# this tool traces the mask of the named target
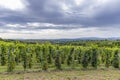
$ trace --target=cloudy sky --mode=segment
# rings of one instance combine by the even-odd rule
[[[47,39],[66,38],[72,38],[91,37],[105,37],[103,38],[110,37],[120,37],[120,0],[0,0],[0,37],[4,38],[21,39]]]

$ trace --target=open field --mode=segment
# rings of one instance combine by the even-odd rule
[[[106,70],[80,70],[82,71],[78,70],[63,71],[59,71],[45,72],[29,72],[21,73],[23,72],[19,73],[1,73],[0,76],[0,80],[120,80],[120,70],[116,69],[111,69],[113,70],[107,69],[108,70],[104,69]]]

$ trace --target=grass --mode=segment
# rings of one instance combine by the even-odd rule
[[[120,80],[120,70],[116,69],[101,69],[97,70],[69,70],[59,71],[55,70],[57,71],[53,71],[43,72],[45,71],[37,72],[26,72],[14,73],[16,72],[11,73],[7,73],[5,72],[0,74],[0,80]]]
[[[22,66],[23,65],[19,65],[18,67],[17,65],[14,71],[9,73],[7,72],[5,71],[7,71],[7,67],[5,66],[0,66],[0,80],[120,80],[120,71],[119,69],[115,69],[112,67],[111,67],[108,69],[107,69],[103,67],[103,68],[101,67],[96,70],[92,68],[88,68],[87,70],[85,69],[81,69],[80,67],[76,67],[73,69],[69,68],[71,67],[65,67],[67,66],[63,65],[64,69],[61,71],[55,70],[54,66],[50,68],[49,69],[47,72],[41,70],[38,66],[35,66],[31,69],[27,69],[24,73],[24,70]]]

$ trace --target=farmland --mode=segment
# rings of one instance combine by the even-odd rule
[[[118,80],[120,79],[119,74],[120,74],[119,70],[120,64],[120,41],[118,40],[113,41],[107,40],[81,41],[74,41],[62,42],[58,42],[52,43],[47,41],[43,42],[32,42],[32,43],[17,41],[7,41],[1,40],[0,43],[0,78],[3,79],[9,78],[9,79],[13,80],[13,78],[17,80],[35,80],[33,79],[40,80],[62,80],[60,79],[67,80],[97,80],[107,80],[105,79],[112,80]]]

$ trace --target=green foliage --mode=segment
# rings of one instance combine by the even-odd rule
[[[14,70],[16,64],[15,61],[14,49],[12,48],[11,50],[9,47],[8,54],[8,63],[7,67],[8,65],[7,71],[10,72]]]
[[[106,54],[105,57],[106,55],[105,62],[105,68],[106,66],[108,69],[111,64],[111,56],[112,58],[111,53],[113,51],[109,50],[106,50]]]
[[[73,63],[74,59],[74,48],[71,48],[70,51],[69,56],[68,54],[67,65],[69,66]]]
[[[1,48],[1,64],[2,66],[6,65],[7,61],[7,46],[2,45]]]
[[[48,47],[44,48],[46,47],[43,47],[43,55],[42,66],[42,70],[46,70],[44,71],[48,70],[48,59],[47,61],[48,57],[47,55],[48,55],[47,51],[48,53]]]
[[[27,60],[28,62],[27,57],[26,48],[23,46],[21,46],[20,52],[22,60],[24,71],[26,70],[27,66]]]
[[[55,61],[55,65],[57,69],[61,70],[62,69],[61,66],[61,55],[60,50],[57,50],[56,53],[57,53]]]
[[[52,56],[53,53],[52,46],[49,46],[49,50],[48,57],[48,62],[49,64],[53,64],[53,54]]]
[[[115,68],[119,68],[119,55],[117,54],[119,54],[118,50],[116,50],[114,56],[112,63],[113,63],[113,67]]]
[[[90,55],[92,54],[90,50],[86,50],[84,53],[82,60],[82,64],[83,68],[87,68],[91,60],[91,56]]]
[[[50,42],[40,43],[29,43],[25,42],[13,41],[9,42],[3,40],[1,41],[0,42],[0,65],[3,66],[7,66],[7,71],[11,72],[12,71],[14,70],[16,66],[22,65],[25,71],[26,70],[36,68],[36,64],[40,71],[41,70],[48,70],[49,68],[52,69],[56,68],[60,70],[66,68],[64,69],[69,68],[73,69],[77,68],[81,68],[81,66],[84,68],[89,68],[93,67],[93,68],[97,69],[97,67],[104,67],[108,68],[112,66],[115,68],[119,68],[119,59],[120,61],[119,55],[120,55],[119,51],[120,41],[109,41],[105,40],[101,41],[94,40],[96,41],[73,41],[52,43],[52,45]],[[39,64],[39,68],[38,66]]]
[[[97,68],[98,62],[98,53],[97,49],[93,48],[92,51],[92,58],[91,63],[92,67]]]

